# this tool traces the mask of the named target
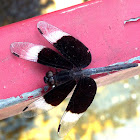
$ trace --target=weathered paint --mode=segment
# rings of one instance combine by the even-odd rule
[[[125,24],[129,22],[135,22],[139,20],[140,18],[140,17],[136,17],[138,18],[132,18],[128,20],[125,20],[124,23]]]
[[[31,92],[27,92],[20,95],[16,97],[12,97],[5,99],[1,99],[0,102],[0,109],[14,105],[24,101],[26,101],[39,97],[45,93],[43,93],[45,89],[46,93],[48,89],[48,86],[43,87],[45,88],[40,88],[35,90]]]
[[[140,63],[140,56],[136,56],[138,57],[135,57],[123,62],[119,62],[112,64],[112,65],[116,65],[129,63]],[[110,66],[111,66],[111,65],[110,65]]]

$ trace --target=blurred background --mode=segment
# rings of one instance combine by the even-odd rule
[[[140,85],[139,87],[140,80],[139,75],[133,76],[133,78],[111,84],[107,86],[98,88],[98,90],[94,101],[82,118],[78,122],[76,125],[64,139],[65,140],[125,140],[123,139],[132,140],[140,140]],[[68,103],[69,99],[66,99],[61,105],[54,109],[48,112],[43,112],[39,115],[33,118],[25,118],[21,115],[14,116],[0,121],[0,140],[56,140],[60,139],[57,134],[59,122]],[[87,1],[88,0],[0,0],[0,26],[2,26],[19,21],[36,16],[47,13]]]

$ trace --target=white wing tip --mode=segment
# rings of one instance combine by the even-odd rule
[[[66,136],[75,124],[76,124],[79,119],[84,113],[82,113],[76,114],[78,113],[73,113],[69,111],[68,112],[66,111],[63,115],[63,116],[60,122],[58,129],[58,134],[61,138],[62,137]]]
[[[64,36],[69,36],[69,34],[65,32],[64,32],[58,28],[44,21],[40,21],[37,23],[37,27],[39,31],[51,44],[55,43]]]
[[[37,24],[37,28],[41,27],[40,26],[40,25],[44,25],[49,24],[47,22],[43,21],[39,21]]]
[[[11,52],[16,56],[30,61],[37,62],[38,58],[38,53],[44,48],[45,48],[44,46],[40,45],[36,45],[31,43],[25,42],[15,42],[11,44],[10,47]]]
[[[11,53],[18,57],[19,57],[19,55],[16,51],[16,49],[18,45],[20,42],[15,42],[11,44],[10,47]]]

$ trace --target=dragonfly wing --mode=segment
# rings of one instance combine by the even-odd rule
[[[56,27],[52,25],[51,25],[44,21],[40,21],[39,23],[38,21],[37,27],[40,32],[50,43],[54,45],[54,47],[58,49],[65,58],[66,58],[76,66],[76,67],[83,68],[87,66],[91,63],[91,54],[86,46],[81,42],[80,41],[69,34],[65,32],[64,32]]]
[[[96,93],[97,87],[95,82],[92,78],[86,77],[85,78],[81,78],[78,83],[71,98],[62,118],[60,122],[58,130],[58,134],[62,137],[66,135],[70,129],[74,126],[79,119],[84,113],[90,105],[92,102]]]
[[[68,95],[72,90],[76,84],[76,81],[75,80],[71,80],[69,81],[64,83],[54,88],[44,95],[32,103],[27,106],[23,109],[23,112],[25,112],[25,116],[28,117],[28,116],[30,117],[35,116],[34,109],[37,109],[35,108],[42,109],[47,111],[51,109],[52,109],[60,104]],[[32,113],[27,113],[24,111],[28,111],[29,109],[33,109],[31,112]]]
[[[73,68],[73,64],[65,59],[65,58],[60,55],[51,49],[41,45],[36,45],[32,43],[24,42],[14,42],[13,44],[12,42],[10,49],[11,47],[11,52],[15,55],[19,57],[30,61],[37,62],[41,64],[57,68],[67,69],[71,69]]]

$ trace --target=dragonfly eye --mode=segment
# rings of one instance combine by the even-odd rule
[[[49,80],[49,81],[53,86],[54,84],[54,80],[52,76]]]
[[[44,82],[50,86],[53,86],[55,82],[54,79],[53,74],[54,73],[50,71],[48,72],[47,72],[45,77],[44,78]]]
[[[53,77],[53,75],[52,71],[50,71],[46,73],[46,75],[48,78]]]
[[[44,82],[47,83],[48,83],[48,78],[46,77],[44,77]]]

